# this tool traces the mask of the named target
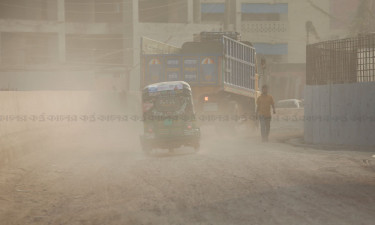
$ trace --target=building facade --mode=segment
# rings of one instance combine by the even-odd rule
[[[215,31],[228,30],[241,32],[242,40],[252,42],[256,49],[259,58],[266,62],[263,66],[259,65],[259,74],[264,75],[265,82],[269,83],[279,98],[302,98],[303,86],[305,82],[305,66],[306,44],[331,38],[331,1],[323,0],[0,0],[0,57],[1,89],[33,90],[42,89],[82,89],[128,91],[139,91],[139,69],[140,37],[144,36],[178,46],[193,39],[193,34],[203,31]]]

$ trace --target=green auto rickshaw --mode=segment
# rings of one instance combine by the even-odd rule
[[[171,151],[182,146],[188,146],[193,147],[196,151],[199,150],[200,144],[200,129],[197,125],[195,117],[194,108],[191,89],[188,83],[181,81],[174,81],[172,82],[164,82],[152,84],[145,87],[142,92],[142,99],[144,126],[144,132],[140,138],[143,151],[149,154],[154,149],[167,149]]]

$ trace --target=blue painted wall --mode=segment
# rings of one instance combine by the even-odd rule
[[[244,3],[243,5],[242,3],[241,9],[242,13],[257,14],[287,14],[288,12],[288,4],[283,3],[281,4],[260,4],[248,3]]]

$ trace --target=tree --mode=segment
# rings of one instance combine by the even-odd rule
[[[355,18],[354,18],[351,29],[350,28],[352,35],[364,34],[368,33],[375,32],[375,2],[372,0],[361,0],[358,6]]]

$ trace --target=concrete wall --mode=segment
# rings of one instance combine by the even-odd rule
[[[124,97],[114,92],[65,91],[0,91],[0,168],[18,158],[30,152],[30,150],[37,150],[42,143],[38,141],[48,137],[49,132],[60,132],[63,138],[65,131],[71,129],[79,129],[93,125],[106,126],[107,124],[123,126],[133,126],[139,123],[133,118],[140,109],[126,110]],[[124,120],[120,121],[116,120],[120,114],[121,118],[127,116],[128,120]],[[103,116],[111,119],[102,120]],[[67,116],[71,116],[71,121],[68,120]],[[76,120],[73,119],[76,115]],[[96,117],[96,120],[91,119]]]
[[[306,142],[316,144],[358,145],[365,146],[375,146],[375,82],[367,83],[344,84],[336,85],[307,86],[305,90],[305,114],[304,137]]]
[[[95,90],[95,83],[96,79],[94,71],[81,71],[77,72],[73,71],[60,71],[60,72],[49,70],[51,71],[22,71],[0,72],[0,90],[7,90],[29,91],[40,90]]]
[[[193,34],[199,33],[203,31],[220,31],[223,27],[219,24],[185,24],[173,23],[165,24],[167,23],[162,24],[152,23],[139,23],[139,36],[143,36],[173,45],[177,47],[181,47],[184,42],[193,41]]]
[[[266,43],[273,44],[282,43],[288,44],[288,48],[287,63],[305,63],[307,35],[305,25],[307,21],[311,21],[315,27],[318,34],[321,40],[318,39],[312,35],[310,35],[309,43],[313,43],[323,40],[330,39],[331,34],[330,27],[330,23],[331,17],[324,12],[330,12],[330,1],[326,0],[314,0],[312,1],[304,0],[237,0],[236,26],[238,27],[237,31],[241,32],[243,40],[250,41],[254,43]],[[267,4],[284,3],[288,4],[288,10],[287,19],[279,21],[241,21],[241,3],[260,3]],[[224,3],[226,0],[201,0],[202,3]],[[283,32],[277,29],[267,29],[273,26],[286,28]],[[259,31],[250,28],[253,26],[261,28]]]
[[[131,112],[126,109],[126,98],[119,93],[111,92],[68,91],[6,91],[0,93],[0,139],[4,136],[18,132],[28,131],[53,126],[68,125],[72,123],[86,123],[80,116],[93,115],[97,118],[102,115],[132,115],[138,112],[136,109]],[[56,116],[78,116],[76,121],[73,120],[69,121],[66,117],[57,119]],[[53,120],[50,116],[54,116]]]

